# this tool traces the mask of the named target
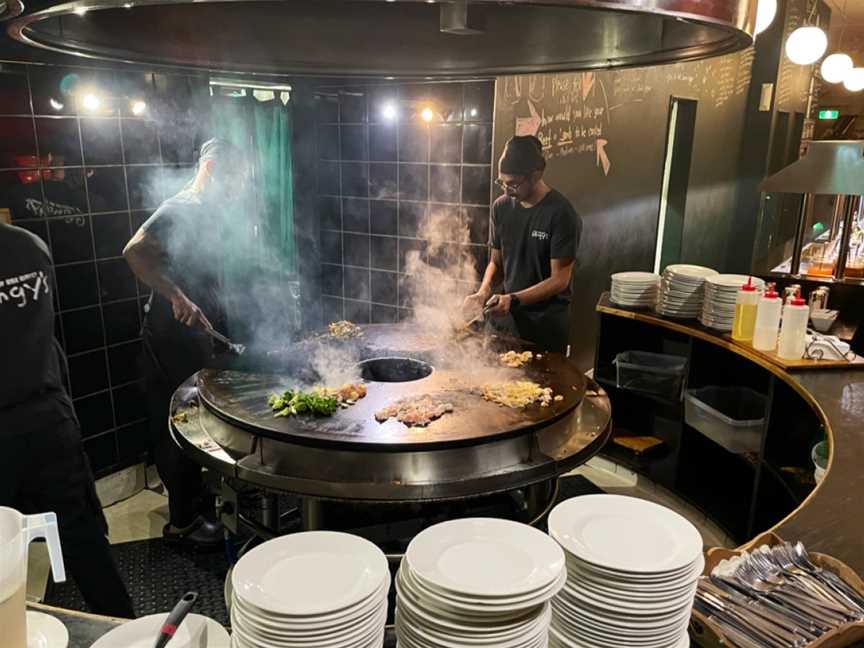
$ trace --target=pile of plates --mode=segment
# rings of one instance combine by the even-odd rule
[[[687,630],[699,575],[704,567],[701,535],[685,518],[659,505],[639,499],[614,495],[588,495],[570,499],[555,507],[549,517],[549,532],[565,549],[568,575],[567,585],[552,602],[553,612],[549,644],[550,648],[684,648],[690,645]]]
[[[551,611],[549,602],[563,586],[567,576],[563,551],[550,537],[529,526],[506,520],[473,518],[450,521],[428,528],[413,539],[406,552],[396,579],[397,594],[396,627],[399,648],[483,647],[508,648],[546,648]]]
[[[700,266],[684,264],[669,265],[665,270],[662,277],[658,302],[655,311],[660,314],[669,317],[683,319],[696,319],[702,311],[704,293],[703,288],[706,278],[719,274],[716,270]]]
[[[706,327],[725,332],[732,331],[737,293],[748,280],[748,276],[735,274],[720,274],[705,278],[704,288],[704,300],[700,321]],[[753,276],[752,281],[757,290],[761,290],[766,282]]]
[[[622,272],[611,275],[611,301],[615,304],[622,306],[634,308],[653,308],[657,302],[660,276],[654,273],[642,272]]]
[[[233,648],[320,648],[380,648],[383,642],[387,613],[387,597],[391,580],[386,556],[373,544],[359,537],[337,532],[306,532],[280,537],[262,544],[245,555],[235,566],[231,577],[233,589],[231,611]]]

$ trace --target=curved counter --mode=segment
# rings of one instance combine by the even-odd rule
[[[823,481],[814,488],[798,506],[770,528],[753,529],[759,533],[770,530],[785,539],[802,541],[809,549],[836,557],[859,573],[864,573],[864,520],[861,516],[861,497],[864,492],[864,372],[860,367],[789,371],[769,361],[751,348],[738,344],[695,323],[669,320],[645,311],[632,311],[612,306],[605,295],[596,308],[602,317],[624,318],[690,337],[737,355],[766,371],[787,386],[811,408],[829,440],[831,450],[827,472]]]

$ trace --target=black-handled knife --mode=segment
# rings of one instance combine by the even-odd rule
[[[154,648],[164,648],[174,636],[177,630],[196,602],[199,596],[197,592],[188,592],[180,599],[168,616],[160,629],[160,633],[155,642]]]

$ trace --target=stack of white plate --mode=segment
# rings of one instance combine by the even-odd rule
[[[615,304],[622,306],[634,308],[653,308],[657,301],[660,276],[654,273],[644,272],[622,272],[611,275],[611,301]]]
[[[735,274],[720,274],[705,278],[704,288],[704,300],[700,321],[705,326],[720,331],[732,331],[737,293],[748,280],[748,276]],[[758,291],[764,287],[764,280],[753,277],[752,283]]]
[[[549,602],[563,586],[567,577],[563,552],[553,539],[529,526],[501,519],[472,518],[450,521],[430,527],[414,538],[406,552],[396,579],[397,593],[396,628],[399,648],[455,648],[464,646],[498,648],[546,648],[551,611]]]
[[[661,281],[660,292],[656,312],[667,317],[686,319],[696,319],[702,311],[704,287],[705,278],[719,274],[716,270],[700,266],[684,264],[669,265],[665,270]]]
[[[679,514],[653,503],[630,497],[611,495],[588,495],[570,499],[555,507],[549,517],[549,532],[565,549],[568,575],[567,585],[552,602],[553,612],[549,646],[553,648],[685,648],[689,645],[687,630],[698,579],[704,567],[701,536],[695,527]]]
[[[231,610],[233,648],[346,648],[378,648],[382,647],[387,614],[387,597],[391,580],[386,556],[373,544],[359,537],[336,532],[308,532],[284,536],[267,542],[247,553],[236,565],[232,574],[233,596]]]

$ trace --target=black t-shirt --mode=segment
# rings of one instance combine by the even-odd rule
[[[147,235],[157,241],[165,256],[165,263],[169,277],[203,312],[216,329],[227,334],[225,307],[221,293],[223,243],[218,211],[205,203],[195,194],[185,191],[165,201],[142,226]],[[159,356],[163,370],[173,382],[184,379],[202,367],[212,354],[213,344],[209,336],[198,328],[190,328],[176,321],[169,301],[154,291],[151,296],[144,329]]]
[[[578,261],[578,250],[582,227],[581,219],[565,196],[553,188],[537,205],[527,208],[507,196],[500,197],[493,205],[491,247],[502,251],[504,293],[518,292],[551,277],[551,259],[572,258]],[[512,313],[519,336],[550,350],[564,350],[568,333],[570,291],[569,287],[546,302],[521,306]]]
[[[38,403],[47,399],[68,401],[62,382],[59,351],[54,336],[53,287],[51,281],[51,261],[48,249],[43,241],[26,230],[0,223],[0,425],[9,421],[12,414],[22,409],[33,410],[33,405],[40,411]],[[72,412],[70,407],[64,409],[62,415],[67,416]]]
[[[83,190],[75,188],[64,182],[56,181],[45,181],[45,196],[40,183],[32,183],[20,185],[14,185],[8,188],[0,200],[0,204],[10,209],[13,220],[42,218],[77,215],[87,211],[86,196]],[[98,199],[90,197],[95,211],[99,210]]]

